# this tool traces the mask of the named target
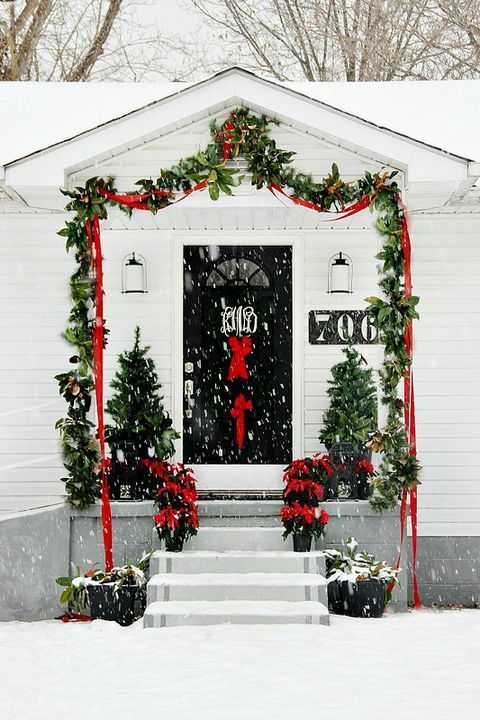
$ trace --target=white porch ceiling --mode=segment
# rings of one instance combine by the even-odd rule
[[[228,198],[214,203],[210,201],[206,192],[199,193],[198,197],[190,196],[177,205],[160,211],[155,215],[142,211],[134,211],[130,218],[118,208],[111,208],[108,219],[104,223],[105,229],[120,230],[160,230],[173,229],[179,231],[195,231],[278,230],[312,230],[320,227],[367,228],[372,227],[372,217],[368,210],[341,221],[336,221],[324,213],[320,214],[310,210],[295,206],[286,199],[281,201],[271,195],[268,190],[263,189],[248,197],[243,196]]]

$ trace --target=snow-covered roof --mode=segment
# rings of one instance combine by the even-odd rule
[[[290,89],[375,124],[468,159],[480,160],[480,138],[477,115],[480,104],[480,80],[453,81],[360,83],[315,83],[307,82],[283,83]],[[4,165],[24,156],[62,141],[185,89],[189,85],[180,83],[0,83],[0,165]]]

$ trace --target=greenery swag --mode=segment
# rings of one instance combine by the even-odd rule
[[[243,178],[230,159],[241,155],[246,161],[252,184],[259,189],[275,184],[288,191],[293,197],[313,203],[323,210],[343,210],[350,203],[369,197],[371,210],[377,213],[376,225],[383,237],[383,247],[377,258],[381,261],[379,285],[384,297],[368,297],[369,309],[375,319],[385,355],[381,377],[382,399],[387,408],[386,428],[374,434],[371,443],[372,449],[383,453],[380,473],[375,477],[376,492],[371,502],[377,510],[393,508],[403,491],[418,484],[418,462],[407,441],[403,419],[403,403],[398,396],[398,385],[408,371],[411,361],[404,344],[405,327],[417,316],[418,297],[406,297],[404,279],[404,259],[401,241],[404,215],[399,188],[394,179],[396,172],[369,173],[354,182],[344,182],[335,163],[330,174],[320,182],[315,182],[312,177],[291,167],[294,152],[279,149],[270,134],[270,126],[275,122],[264,116],[253,115],[247,108],[237,108],[222,125],[211,123],[212,140],[205,149],[166,170],[162,168],[157,179],[141,179],[136,184],[146,207],[153,213],[171,204],[178,193],[192,191],[200,182],[205,184],[213,201],[222,193],[230,195]],[[99,495],[99,448],[89,413],[94,386],[92,341],[95,291],[91,254],[86,229],[87,220],[107,218],[107,207],[117,202],[106,197],[104,191],[115,192],[113,178],[104,179],[93,177],[85,185],[62,193],[70,198],[66,208],[74,214],[59,234],[66,237],[66,249],[75,251],[76,268],[70,279],[72,307],[64,337],[77,349],[70,359],[72,369],[57,376],[61,393],[68,404],[67,416],[58,422],[68,477],[64,479],[69,502],[77,508],[86,508]],[[121,209],[131,215],[131,207],[120,204]]]

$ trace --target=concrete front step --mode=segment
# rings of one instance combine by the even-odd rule
[[[210,573],[178,574],[172,573],[158,574],[152,577],[148,584],[147,593],[148,604],[159,601],[190,601],[260,600],[305,601],[313,600],[327,604],[327,581],[321,575],[309,573],[271,573]]]
[[[201,528],[216,526],[266,527],[281,526],[281,521],[280,511],[283,504],[281,500],[199,500],[198,505]]]
[[[198,500],[198,508],[200,519],[211,518],[254,517],[279,517],[283,504],[282,500]]]
[[[161,573],[283,573],[317,573],[321,575],[325,575],[325,560],[322,552],[298,553],[289,550],[277,551],[220,551],[213,550],[193,551],[185,550],[179,553],[174,553],[163,551],[156,551],[150,561],[150,572],[151,576]]]
[[[290,538],[284,541],[281,528],[273,527],[241,527],[202,527],[197,534],[186,543],[186,550],[211,550],[222,551],[235,550],[239,551],[252,550],[256,551],[267,550],[292,550],[292,539]]]
[[[264,516],[243,516],[239,517],[233,516],[228,517],[206,516],[200,518],[200,526],[202,530],[208,527],[224,527],[228,524],[228,527],[278,527],[281,534],[283,531],[282,518],[278,515],[268,515]]]
[[[329,624],[329,617],[327,608],[321,603],[313,601],[296,602],[278,601],[233,601],[189,601],[155,602],[148,606],[144,616],[144,627],[151,628],[191,625],[238,624],[283,624],[287,623],[318,624]]]

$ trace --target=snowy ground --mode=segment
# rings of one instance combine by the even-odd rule
[[[177,720],[262,720],[292,718],[355,720],[441,720],[454,717],[479,717],[480,697],[480,610],[428,611],[390,616],[380,620],[357,620],[335,616],[330,627],[298,626],[228,626],[143,630],[140,623],[123,629],[112,623],[68,624],[52,621],[33,623],[0,623],[0,720],[50,720],[163,718]]]

